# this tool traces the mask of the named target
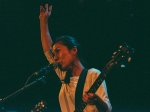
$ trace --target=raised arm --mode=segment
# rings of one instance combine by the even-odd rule
[[[52,9],[52,6],[48,6],[48,4],[46,4],[44,9],[43,6],[40,6],[40,16],[39,14],[40,24],[41,38],[42,45],[43,49],[44,52],[48,51],[52,46],[52,41],[49,30],[48,25],[48,18],[50,17]]]

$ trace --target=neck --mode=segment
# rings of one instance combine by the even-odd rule
[[[84,68],[84,67],[80,61],[78,60],[74,61],[74,62],[72,70],[72,75],[70,76],[79,76],[82,71]]]

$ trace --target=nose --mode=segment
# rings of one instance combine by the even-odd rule
[[[55,54],[53,58],[55,59],[53,60],[57,62],[59,59],[57,55]]]

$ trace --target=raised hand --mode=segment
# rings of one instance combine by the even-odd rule
[[[42,6],[40,6],[40,12],[39,19],[42,20],[47,21],[51,14],[52,9],[52,5],[48,6],[48,4],[45,4],[45,8]]]

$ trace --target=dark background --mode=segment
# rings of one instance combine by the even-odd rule
[[[109,60],[111,60],[112,53],[117,50],[119,46],[125,42],[135,49],[135,52],[130,63],[126,64],[126,68],[121,68],[117,66],[111,71],[106,79],[107,87],[110,100],[113,108],[113,112],[145,112],[150,111],[149,103],[150,97],[149,87],[150,83],[149,80],[150,76],[149,65],[150,48],[149,44],[150,36],[149,32],[150,28],[149,23],[150,18],[149,13],[150,13],[148,1],[140,0],[46,0],[40,0],[36,1],[30,0],[5,0],[0,3],[0,50],[0,68],[1,72],[0,77],[0,96],[3,98],[23,87],[23,86],[30,75],[41,68],[48,65],[48,62],[43,53],[40,39],[39,14],[39,5],[45,5],[45,3],[52,4],[53,6],[52,14],[49,20],[49,28],[53,39],[61,35],[71,35],[76,37],[83,47],[84,54],[84,58],[88,64],[88,66],[97,68],[101,70]],[[39,101],[44,100],[47,102],[49,111],[55,112],[59,111],[58,97],[59,87],[61,85],[58,78],[53,71],[48,76],[46,84],[39,84],[35,85],[13,98],[1,103],[1,107],[3,107],[7,110],[15,110],[21,112],[29,112]],[[33,77],[30,82],[34,81],[37,77]]]

